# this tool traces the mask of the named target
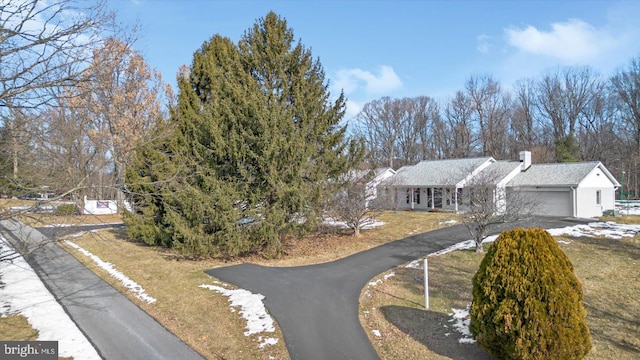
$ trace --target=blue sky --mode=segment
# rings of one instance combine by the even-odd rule
[[[330,1],[298,1],[108,0],[109,6],[118,12],[119,21],[130,24],[139,22],[141,39],[135,45],[150,65],[161,72],[165,81],[173,85],[178,68],[183,64],[190,65],[194,51],[216,33],[236,41],[260,18],[272,10],[286,19],[294,34],[320,60],[331,83],[331,91],[337,95],[342,88],[348,99],[347,118],[356,114],[365,103],[386,96],[396,98],[426,95],[443,101],[458,91],[471,76],[491,75],[507,89],[517,80],[528,77],[538,78],[545,72],[562,66],[589,65],[605,76],[628,64],[633,57],[640,57],[640,1]]]

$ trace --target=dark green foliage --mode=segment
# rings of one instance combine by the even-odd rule
[[[555,148],[557,162],[576,162],[580,161],[580,149],[574,136],[572,135],[568,135],[564,137],[555,141],[556,149]]]
[[[67,216],[79,214],[79,210],[76,204],[61,204],[56,207],[55,211],[55,215],[63,216]]]
[[[134,199],[135,213],[125,215],[130,235],[150,244],[175,247],[187,254],[198,257],[219,254],[231,256],[260,252],[272,257],[282,252],[282,241],[286,236],[304,233],[314,227],[327,191],[327,180],[345,172],[350,164],[347,160],[346,126],[339,126],[346,102],[342,96],[332,102],[319,61],[313,59],[309,50],[293,42],[293,33],[284,20],[273,13],[269,14],[244,35],[238,45],[219,35],[214,36],[195,53],[189,72],[178,78],[179,93],[178,102],[169,121],[158,129],[158,142],[139,153],[127,172],[127,188]]]
[[[586,313],[582,300],[583,296],[581,284],[573,272],[573,265],[551,236],[544,229],[516,229],[502,233],[488,251],[473,279],[473,303],[470,310],[471,320],[470,330],[480,346],[499,359],[581,359],[591,350],[590,333],[585,319]]]

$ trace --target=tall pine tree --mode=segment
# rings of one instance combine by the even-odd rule
[[[342,95],[335,101],[331,100],[321,65],[301,43],[294,44],[292,30],[287,28],[286,21],[272,12],[247,31],[237,47],[229,39],[216,35],[196,52],[190,69],[180,77],[178,103],[168,123],[173,133],[139,155],[127,175],[128,187],[137,203],[136,213],[126,216],[131,235],[148,243],[177,247],[187,254],[195,256],[207,256],[220,253],[231,256],[252,252],[261,252],[273,256],[282,252],[282,239],[292,234],[302,234],[315,226],[330,180],[345,172],[352,163],[346,160],[350,150],[344,138],[346,127],[339,124],[344,112],[345,101]]]
[[[346,161],[344,135],[346,128],[339,124],[344,114],[345,100],[342,95],[332,102],[320,60],[314,60],[310,51],[300,43],[294,43],[294,35],[285,20],[271,12],[245,33],[239,44],[244,67],[259,87],[265,104],[263,115],[255,119],[252,128],[256,130],[255,141],[249,144],[254,167],[251,189],[263,208],[263,221],[255,233],[256,239],[264,239],[271,250],[279,251],[282,237],[290,233],[302,233],[314,227],[321,208],[323,196],[327,190],[327,180],[345,172],[350,164]]]

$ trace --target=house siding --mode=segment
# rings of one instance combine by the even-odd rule
[[[606,176],[600,168],[595,168],[581,181],[576,191],[577,201],[578,206],[576,216],[584,218],[602,217],[604,211],[615,209],[615,188],[611,182]],[[600,193],[600,204],[597,203],[598,197],[598,190]]]

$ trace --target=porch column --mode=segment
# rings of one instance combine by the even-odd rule
[[[431,188],[431,209],[434,209],[435,203],[435,188]]]
[[[458,193],[457,188],[454,188],[454,193],[455,193],[454,197],[455,203],[455,212],[458,213]]]
[[[414,192],[415,190],[412,186],[411,191],[411,198],[410,196],[411,202],[411,207],[412,211],[414,209],[414,205],[415,201],[414,196],[415,195]]]

